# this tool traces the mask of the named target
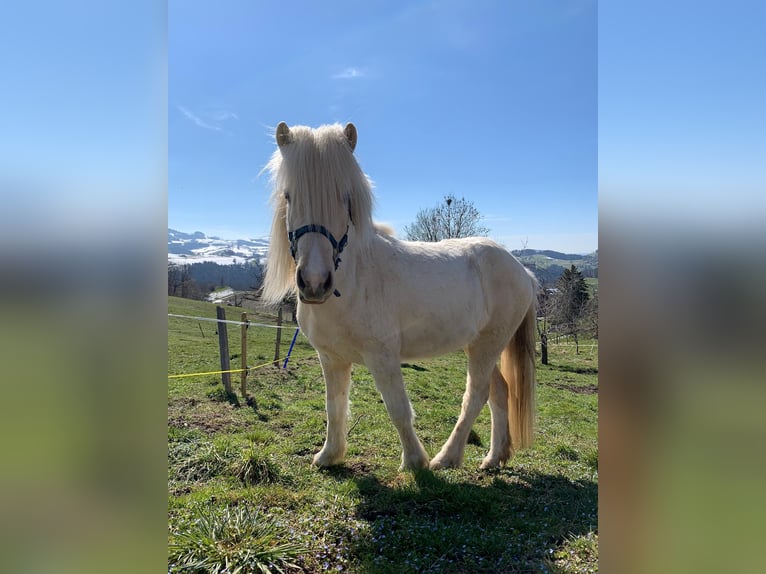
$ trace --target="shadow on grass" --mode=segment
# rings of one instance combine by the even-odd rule
[[[228,392],[221,386],[211,389],[207,394],[208,398],[214,401],[219,402],[227,402],[234,406],[239,407],[240,405],[239,399],[235,392]]]
[[[585,534],[595,529],[597,524],[597,484],[590,481],[573,481],[564,477],[512,469],[504,469],[483,475],[481,484],[454,482],[444,475],[425,470],[415,473],[414,481],[402,486],[387,486],[371,475],[354,477],[361,499],[357,512],[358,517],[370,524],[370,538],[359,538],[351,553],[358,559],[360,572],[508,572],[539,571],[546,556],[568,536]]]
[[[549,364],[548,366],[553,369],[565,372],[590,375],[597,375],[599,371],[598,368],[592,367],[582,367],[567,365],[561,365]]]
[[[428,369],[422,366],[406,363],[402,363],[400,368],[405,368],[413,370],[420,372],[428,371]]]
[[[249,393],[245,401],[246,405],[251,408],[253,412],[259,421],[264,422],[269,421],[269,416],[264,413],[259,411],[258,403],[255,397]]]
[[[375,466],[371,464],[360,461],[352,463],[346,462],[334,466],[317,469],[322,473],[335,479],[336,481],[341,482],[348,480],[353,480],[357,482],[363,479],[375,470]]]

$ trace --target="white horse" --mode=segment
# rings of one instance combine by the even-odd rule
[[[327,434],[323,448],[315,455],[312,463],[323,468],[343,462],[346,452],[351,364],[365,364],[373,377],[402,443],[402,468],[413,469],[429,466],[429,458],[413,428],[413,412],[404,387],[400,362],[464,350],[468,359],[467,385],[458,422],[442,449],[430,462],[430,468],[460,467],[471,426],[488,400],[491,412],[491,447],[480,468],[494,468],[508,461],[514,450],[532,443],[534,412],[534,339],[536,279],[508,251],[486,238],[449,239],[436,243],[399,241],[386,227],[372,223],[372,185],[353,155],[358,136],[354,124],[324,126],[314,129],[303,126],[288,127],[283,121],[275,129],[278,148],[265,168],[272,175],[274,216],[262,298],[274,304],[298,290],[298,323],[319,356],[326,384]]]

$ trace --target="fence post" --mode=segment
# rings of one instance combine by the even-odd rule
[[[241,315],[241,370],[242,368],[241,377],[241,392],[244,399],[248,398],[246,383],[248,374],[247,359],[247,332],[248,324],[246,312],[242,312]]]
[[[282,318],[283,312],[281,303],[278,309],[277,320],[277,327],[275,350],[275,354],[273,363],[275,366],[279,366],[280,353],[281,337],[281,332]]]
[[[222,306],[217,306],[216,311],[217,311],[219,343],[221,371],[230,371],[230,366],[227,331],[227,325],[224,321],[226,320],[225,310]],[[231,372],[222,372],[222,381],[226,392],[228,396],[232,396],[231,377]]]

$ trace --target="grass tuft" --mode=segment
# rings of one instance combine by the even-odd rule
[[[558,445],[555,449],[555,454],[562,459],[572,461],[576,461],[580,459],[580,455],[573,449],[565,445]]]
[[[209,480],[225,472],[236,458],[236,451],[230,441],[222,441],[217,444],[208,442],[191,441],[189,442],[177,442],[169,444],[169,462],[173,477],[177,480],[189,482],[201,482]]]
[[[299,545],[292,542],[278,542],[286,537],[286,533],[273,518],[261,512],[242,505],[221,508],[210,505],[201,505],[194,508],[192,516],[171,531],[171,541],[169,545],[169,573],[198,572],[214,574],[233,573],[265,573],[276,572],[283,573],[299,569],[294,560],[304,549]]]
[[[266,458],[252,452],[235,465],[234,473],[245,485],[270,484],[280,482],[281,478],[281,472],[278,466],[267,458]]]
[[[594,574],[599,571],[597,567],[598,551],[598,536],[592,531],[583,536],[569,536],[558,549],[549,549],[549,556],[545,561],[548,571],[554,574]]]

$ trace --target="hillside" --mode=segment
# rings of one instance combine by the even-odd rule
[[[523,249],[511,251],[524,265],[534,272],[540,282],[544,285],[554,283],[565,269],[574,264],[586,278],[598,278],[598,251],[586,255],[578,254],[568,254],[550,250]]]
[[[168,262],[177,265],[186,265],[195,263],[208,262],[224,265],[254,261],[261,263],[265,258],[268,251],[268,238],[238,239],[223,239],[219,237],[209,236],[199,231],[188,233],[168,228]]]
[[[264,264],[269,246],[268,238],[234,239],[223,239],[219,237],[209,236],[202,232],[188,233],[168,228],[168,263],[172,265],[192,265],[198,263],[212,263],[223,265],[247,264],[253,262]],[[574,264],[587,278],[598,278],[598,251],[586,255],[564,253],[552,250],[523,249],[511,251],[518,259],[534,272],[543,285],[554,283],[564,270]],[[207,273],[204,278],[197,276],[202,271],[202,266],[195,266],[193,273],[195,280],[201,283],[221,284],[221,277],[228,274],[216,269],[212,280]]]

